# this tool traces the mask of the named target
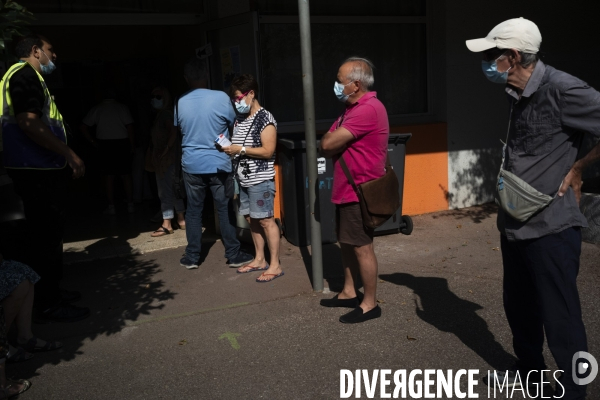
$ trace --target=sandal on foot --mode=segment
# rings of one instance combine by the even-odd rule
[[[173,234],[173,229],[168,229],[162,226],[160,228],[155,231],[150,235],[153,237],[159,237],[164,236],[169,234]]]
[[[17,363],[29,360],[35,356],[20,347],[18,348],[17,348],[15,352],[7,357],[7,362],[12,363]]]
[[[269,264],[266,264],[266,266],[261,268],[262,267],[253,267],[248,264],[237,269],[237,273],[241,274],[246,273],[248,273],[256,271],[263,271],[268,269],[269,268]]]
[[[256,282],[263,283],[270,282],[279,277],[283,276],[284,274],[283,270],[281,273],[277,274],[270,274],[262,273],[256,280]],[[263,277],[271,276],[271,278],[263,280],[261,280],[258,278],[265,276]]]
[[[23,379],[17,380],[12,380],[7,378],[5,387],[3,388],[0,387],[0,391],[4,396],[0,398],[1,399],[6,399],[14,397],[28,390],[31,386],[31,382],[27,380]],[[22,385],[20,389],[16,386]]]
[[[40,352],[52,351],[63,347],[63,343],[58,341],[46,341],[43,346],[38,346],[38,338],[34,336],[25,343],[18,345],[27,352],[31,353]]]

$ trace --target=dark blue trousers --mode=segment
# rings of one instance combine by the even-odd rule
[[[545,332],[549,348],[559,368],[564,371],[560,380],[566,391],[564,400],[585,398],[586,387],[576,385],[573,380],[572,369],[572,358],[577,351],[587,351],[587,339],[582,317],[580,302],[576,281],[579,270],[579,262],[581,250],[581,228],[569,228],[561,232],[536,239],[510,242],[503,235],[501,238],[504,272],[503,295],[505,312],[513,335],[513,347],[519,362],[518,366],[521,371],[546,369],[542,352]],[[562,394],[558,385],[557,395]]]

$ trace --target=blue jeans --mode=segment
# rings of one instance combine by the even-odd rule
[[[174,218],[173,207],[178,214],[185,211],[183,199],[177,198],[174,188],[174,183],[176,178],[178,163],[173,163],[162,175],[157,173],[156,178],[158,193],[159,198],[161,202],[161,208],[164,220],[169,220]]]
[[[200,257],[202,233],[202,213],[207,189],[211,190],[219,220],[222,239],[225,249],[225,258],[230,259],[238,255],[240,248],[240,243],[236,236],[236,221],[232,206],[231,200],[225,196],[224,186],[228,173],[202,174],[190,174],[183,172],[188,203],[185,217],[186,223],[186,235],[188,243],[185,253],[190,260],[197,262]]]

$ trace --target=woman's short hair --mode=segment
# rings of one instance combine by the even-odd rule
[[[244,93],[248,92],[252,90],[255,94],[255,98],[258,98],[259,90],[258,84],[255,78],[250,74],[243,74],[234,78],[230,86],[230,97],[234,98],[234,93],[237,91]]]

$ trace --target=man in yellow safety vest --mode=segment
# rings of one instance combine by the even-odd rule
[[[68,181],[69,165],[73,178],[83,177],[85,170],[84,163],[68,145],[63,119],[45,83],[43,76],[51,73],[55,68],[56,53],[48,39],[38,35],[30,35],[20,39],[16,45],[15,52],[20,61],[10,67],[0,82],[2,90],[0,101],[3,147],[3,163],[18,195],[22,198],[26,219],[27,237],[14,253],[14,258],[30,265],[42,278],[35,288],[35,319],[41,322],[71,322],[89,317],[90,309],[71,305],[68,303],[82,297],[78,292],[61,290],[59,284],[62,277],[62,245],[64,226],[65,204]]]

